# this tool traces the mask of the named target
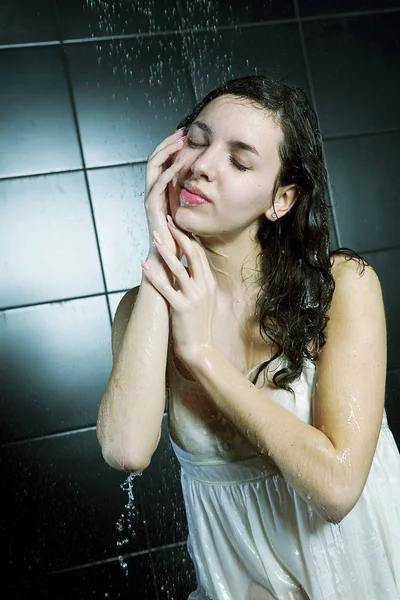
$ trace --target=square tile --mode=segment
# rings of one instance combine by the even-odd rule
[[[180,21],[175,0],[165,2],[157,0],[147,0],[143,2],[135,2],[129,0],[67,0],[55,0],[63,39],[68,40],[74,39],[135,34],[140,33],[153,33],[165,31],[173,31],[177,29]]]
[[[88,175],[103,266],[106,279],[107,291],[113,291],[132,288],[140,284],[142,277],[141,261],[146,258],[149,251],[150,245],[144,201],[146,168],[144,164],[125,167],[120,167],[91,170]]]
[[[386,315],[387,335],[387,370],[390,371],[400,369],[400,312],[398,308],[398,299],[400,296],[400,279],[395,275],[398,271],[398,266],[400,262],[400,247],[385,251],[370,253],[366,252],[363,255],[375,270],[379,278],[381,284]]]
[[[389,426],[396,441],[397,445],[400,451],[400,371],[392,371],[387,374],[385,407]]]
[[[147,545],[139,496],[134,480],[132,510],[126,508],[129,494],[121,487],[126,481],[128,474],[108,468],[102,457],[100,448],[93,429],[54,437],[40,439],[3,448],[3,482],[5,490],[2,496],[3,505],[1,524],[6,550],[2,558],[2,573],[14,574],[18,571],[20,585],[37,588],[45,585],[48,575],[66,569],[82,566],[142,550],[147,550]]]
[[[159,142],[175,131],[177,125],[194,103],[192,88],[182,56],[181,38],[177,35],[161,36],[105,41],[97,44],[93,43],[71,45],[67,49],[86,165],[90,167],[116,165],[124,163],[145,161]]]
[[[0,138],[0,178],[77,169],[81,168],[82,163],[73,115],[59,47],[37,47],[2,50],[0,54],[0,67],[3,79],[7,84],[3,86],[0,98],[0,111],[2,122],[2,134]]]
[[[142,600],[158,600],[150,562],[149,554],[145,553],[123,558],[126,564],[126,572],[118,561],[94,563],[75,570],[49,575],[40,597],[61,600],[83,600],[88,598],[112,600],[117,598],[121,600],[131,600],[136,598]]]
[[[194,566],[187,550],[186,544],[179,544],[181,545],[172,546],[154,551],[151,554],[155,569],[158,591],[160,600],[167,598],[170,600],[183,600],[188,598],[189,594],[195,590],[197,586],[195,571]]]
[[[399,8],[399,4],[398,0],[323,0],[298,0],[300,17],[319,15],[360,11],[369,10],[377,10],[377,11],[390,8]]]
[[[298,27],[296,23],[274,25],[267,25],[197,33],[193,32],[184,35],[187,57],[195,91],[198,100],[215,87],[228,79],[249,75],[260,74],[270,75],[286,82],[300,86],[310,99],[308,81],[303,56]]]
[[[375,132],[386,130],[398,129],[400,124],[399,112],[400,84],[400,38],[398,34],[400,26],[400,12],[388,14],[381,14],[305,22],[303,26],[305,43],[308,55],[321,128],[324,137],[338,137],[346,135]]]
[[[139,483],[142,493],[150,545],[152,547],[186,541],[188,532],[186,516],[180,479],[180,467],[170,444],[168,432],[167,414],[163,417],[162,434],[158,447],[152,458],[151,463],[140,478]]]
[[[26,439],[95,425],[97,419],[99,404],[104,393],[111,370],[111,333],[109,316],[104,296],[96,297],[0,312],[0,378],[1,382],[0,407],[3,416],[0,427],[2,443]]]
[[[0,308],[23,305],[105,292],[91,210],[83,173],[74,172],[35,177],[0,180]]]
[[[179,2],[179,6],[182,18],[181,27],[185,30],[197,30],[206,28],[213,29],[222,26],[236,25],[246,23],[257,23],[283,19],[294,18],[295,14],[293,0],[279,0],[279,2],[272,0],[259,0],[255,2],[244,2],[241,0],[216,0],[212,3],[207,0],[198,0],[193,2]]]
[[[3,0],[0,4],[0,45],[55,41],[58,37],[52,0]]]
[[[350,247],[357,251],[363,251],[383,249],[400,244],[400,199],[399,195],[400,183],[400,160],[398,150],[400,142],[400,132],[325,141],[324,144],[333,195],[333,200],[342,246]]]

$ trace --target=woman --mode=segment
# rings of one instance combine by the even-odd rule
[[[113,325],[113,369],[100,407],[97,432],[105,460],[115,468],[133,472],[146,469],[157,446],[168,390],[170,439],[182,468],[182,483],[189,528],[188,548],[196,569],[198,586],[189,599],[236,600],[276,599],[347,600],[400,600],[400,456],[384,412],[386,364],[386,329],[381,287],[375,271],[359,256],[348,250],[329,252],[328,189],[317,119],[302,91],[258,75],[230,81],[208,94],[181,124],[182,128],[161,143],[147,161],[146,206],[151,243],[140,286],[128,292],[119,303]]]

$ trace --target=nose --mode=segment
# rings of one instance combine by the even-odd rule
[[[218,161],[217,163],[216,152],[209,146],[201,150],[192,163],[191,168],[192,172],[196,178],[204,177],[208,180],[213,180],[215,177]]]

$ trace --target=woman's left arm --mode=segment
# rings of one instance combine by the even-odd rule
[[[325,332],[328,340],[321,350],[317,361],[312,395],[313,425],[306,423],[259,390],[241,373],[230,362],[212,342],[210,324],[211,302],[206,310],[205,297],[213,294],[212,275],[202,248],[178,229],[170,229],[187,257],[190,273],[164,248],[158,249],[180,284],[180,290],[158,289],[170,303],[180,350],[179,355],[216,405],[262,455],[270,456],[288,483],[326,520],[337,523],[349,513],[360,497],[368,476],[377,444],[383,415],[386,374],[386,325],[381,287],[377,275],[369,266],[361,277],[357,261],[337,258],[332,271],[336,286],[328,316],[329,320]],[[153,285],[158,286],[157,273],[146,272]]]

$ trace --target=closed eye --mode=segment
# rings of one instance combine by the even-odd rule
[[[203,147],[207,145],[208,144],[202,144],[196,143],[192,140],[191,139],[187,139],[187,143],[189,147],[197,148],[198,147]]]
[[[249,170],[249,169],[240,163],[235,160],[231,155],[230,158],[230,163],[238,170],[243,172]],[[192,139],[188,138],[187,141],[188,146],[192,148],[196,148],[205,147],[209,144],[206,143],[202,144],[194,142]]]
[[[243,165],[239,163],[231,156],[230,159],[231,164],[237,169],[241,171],[245,171],[249,170],[248,168]]]

